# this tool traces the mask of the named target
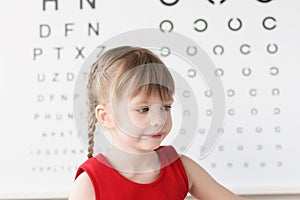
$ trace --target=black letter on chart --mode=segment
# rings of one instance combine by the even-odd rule
[[[51,29],[49,25],[45,24],[40,24],[40,38],[45,38],[49,37],[51,33]]]
[[[90,22],[88,25],[88,35],[91,36],[91,29],[92,29],[94,33],[98,36],[99,34],[99,22],[97,22],[96,25],[97,25],[96,30],[91,24]]]
[[[55,3],[55,10],[58,10],[58,0],[43,0],[43,11],[47,10],[46,9],[46,4],[47,2],[51,2],[51,1]]]
[[[96,5],[95,3],[95,0],[89,1],[91,0],[85,0],[89,3],[90,7],[92,7],[94,10]],[[83,0],[80,0],[80,9],[83,9]]]
[[[52,82],[58,82],[58,79],[59,73],[53,73],[53,77]]]
[[[55,47],[53,48],[57,50],[57,60],[60,60],[60,50],[64,48],[62,47]]]
[[[80,56],[84,59],[85,58],[83,54],[82,53],[82,52],[84,48],[84,46],[79,49],[77,46],[76,49],[78,53],[75,58],[76,59],[78,59],[79,55]]]
[[[69,36],[68,35],[68,31],[73,31],[72,27],[70,28],[68,28],[69,25],[72,26],[75,24],[73,23],[66,23],[65,26],[65,37]]]
[[[43,51],[41,48],[34,48],[33,51],[33,60],[36,60],[36,57],[42,55]]]

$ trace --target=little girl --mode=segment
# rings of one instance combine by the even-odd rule
[[[219,184],[201,167],[189,157],[177,154],[175,149],[171,146],[160,146],[162,140],[168,135],[172,126],[171,109],[175,88],[173,79],[168,69],[160,59],[148,49],[127,46],[123,46],[106,51],[93,65],[90,71],[88,83],[88,99],[89,103],[88,126],[89,147],[88,152],[89,159],[80,166],[77,172],[73,188],[70,195],[69,200],[118,200],[123,199],[128,200],[135,199],[168,200],[185,199],[188,192],[197,199],[210,200],[234,200],[240,198]],[[98,123],[106,130],[110,132],[112,147],[105,155],[100,154],[93,157],[94,133]]]

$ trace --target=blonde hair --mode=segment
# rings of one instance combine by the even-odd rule
[[[140,92],[145,92],[148,96],[153,92],[157,92],[161,99],[164,100],[172,98],[174,91],[174,81],[168,69],[160,59],[154,53],[147,49],[138,47],[122,46],[107,51],[100,56],[92,66],[90,71],[87,88],[88,90],[88,145],[89,143],[88,152],[88,158],[93,157],[94,138],[94,134],[96,127],[97,119],[95,115],[95,107],[100,104],[104,105],[111,100],[112,92],[116,97],[120,97],[126,91],[130,93],[132,98]]]

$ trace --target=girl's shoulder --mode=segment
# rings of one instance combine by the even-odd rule
[[[81,199],[89,200],[93,200],[95,199],[93,186],[91,181],[90,178],[86,172],[82,172],[76,179],[74,182],[73,187],[70,194],[69,199],[70,200],[83,200]]]

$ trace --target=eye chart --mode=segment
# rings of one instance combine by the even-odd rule
[[[135,1],[76,0],[72,1],[52,0],[20,1],[2,1],[0,7],[1,43],[0,54],[0,111],[1,129],[0,152],[1,156],[0,179],[0,198],[32,198],[67,197],[69,193],[78,165],[86,159],[86,152],[79,140],[75,129],[72,105],[73,100],[80,97],[73,93],[76,76],[85,60],[94,49],[112,36],[128,31],[144,28],[157,28],[164,34],[174,31],[186,35],[203,48],[214,63],[216,68],[214,76],[220,77],[223,83],[225,95],[225,118],[220,137],[211,153],[203,159],[199,155],[202,144],[207,135],[209,123],[213,114],[210,104],[213,93],[208,89],[195,94],[201,99],[199,117],[203,123],[198,128],[195,139],[187,153],[202,166],[218,181],[235,192],[241,194],[300,193],[300,139],[299,108],[300,96],[298,89],[300,69],[299,65],[300,3],[295,0],[286,1],[274,0],[212,0],[192,1],[175,0]],[[191,55],[195,52],[191,44],[185,44],[186,52]],[[171,57],[163,56],[164,62],[172,64]]]

